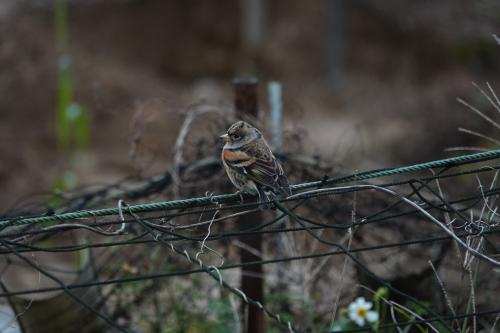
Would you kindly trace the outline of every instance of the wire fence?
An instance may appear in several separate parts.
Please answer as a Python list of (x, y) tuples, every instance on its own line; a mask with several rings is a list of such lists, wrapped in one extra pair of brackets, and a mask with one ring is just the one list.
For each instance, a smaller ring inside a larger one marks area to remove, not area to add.
[[(481, 272), (497, 272), (500, 267), (499, 255), (498, 180), (500, 149), (403, 167), (369, 171), (340, 177), (324, 177), (320, 180), (292, 185), (293, 196), (274, 202), (274, 208), (259, 215), (251, 228), (242, 229), (237, 225), (239, 217), (261, 212), (261, 205), (252, 198), (232, 194), (214, 195), (207, 192), (205, 196), (169, 201), (129, 204), (120, 198), (138, 198), (141, 190), (145, 197), (171, 186), (172, 175), (167, 173), (132, 188), (118, 185), (74, 195), (57, 211), (48, 210), (44, 215), (12, 215), (0, 219), (0, 244), (2, 279), (0, 295), (14, 308), (23, 331), (32, 332), (49, 322), (56, 323), (62, 317), (71, 317), (55, 305), (54, 310), (46, 305), (43, 321), (36, 312), (36, 304), (59, 296), (71, 299), (65, 306), (77, 304), (96, 325), (110, 331), (163, 331), (160, 317), (173, 308), (172, 303), (164, 303), (170, 287), (169, 279), (180, 278), (193, 283), (199, 274), (208, 275), (214, 283), (204, 281), (201, 288), (207, 292), (192, 296), (194, 306), (206, 307), (207, 299), (227, 299), (231, 309), (227, 325), (240, 332), (246, 307), (255, 307), (261, 310), (278, 329), (292, 332), (329, 331), (346, 314), (340, 310), (357, 292), (385, 288), (390, 295), (379, 298), (381, 318), (375, 325), (337, 330), (342, 332), (385, 331), (414, 327), (437, 332), (451, 332), (489, 328), (493, 333), (500, 314), (500, 307), (487, 296), (500, 290), (497, 282), (481, 277)], [(238, 286), (238, 274), (245, 274), (245, 268), (266, 266), (262, 279), (270, 278), (267, 294), (290, 292), (290, 285), (300, 286), (311, 302), (317, 304), (314, 322), (303, 320), (301, 300), (276, 301), (267, 296), (266, 302), (252, 298)], [(445, 281), (449, 287), (456, 276), (468, 276), (470, 287), (461, 304), (451, 304), (449, 291), (440, 274), (452, 277)], [(433, 280), (440, 302), (430, 305), (423, 290), (416, 290), (416, 281)], [(221, 167), (215, 158), (194, 162), (180, 169), (196, 173)], [(264, 240), (264, 249), (258, 252), (238, 240), (257, 235)], [(131, 317), (130, 312), (147, 312), (156, 328), (139, 326), (141, 321)], [(67, 209), (115, 200), (116, 207), (71, 211)], [(234, 252), (235, 247), (253, 253), (258, 260), (240, 262)], [(322, 300), (312, 297), (313, 290), (322, 290)], [(292, 165), (298, 168), (292, 157), (282, 156)], [(388, 315), (382, 317), (383, 307)]]

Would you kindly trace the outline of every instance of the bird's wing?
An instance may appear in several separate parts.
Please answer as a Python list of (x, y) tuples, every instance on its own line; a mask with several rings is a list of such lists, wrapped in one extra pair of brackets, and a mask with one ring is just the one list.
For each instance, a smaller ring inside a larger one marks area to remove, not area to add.
[(282, 192), (285, 194), (290, 194), (288, 182), (281, 166), (272, 153), (265, 142), (259, 140), (248, 144), (235, 151), (229, 151), (228, 153), (224, 153), (225, 160), (229, 167), (245, 173), (249, 178), (258, 184), (266, 188), (268, 188), (276, 192)]

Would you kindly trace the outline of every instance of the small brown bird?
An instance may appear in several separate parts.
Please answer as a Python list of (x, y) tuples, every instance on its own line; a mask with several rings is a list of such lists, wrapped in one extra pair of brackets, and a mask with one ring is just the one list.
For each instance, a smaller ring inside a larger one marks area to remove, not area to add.
[(264, 138), (258, 129), (243, 121), (238, 121), (229, 128), (226, 133), (220, 137), (225, 143), (222, 152), (222, 160), (227, 173), (231, 181), (240, 192), (248, 193), (254, 195), (258, 195), (265, 208), (270, 208), (269, 203), (278, 196), (287, 196), (291, 195), (290, 187), (286, 176), (280, 164), (273, 154)]

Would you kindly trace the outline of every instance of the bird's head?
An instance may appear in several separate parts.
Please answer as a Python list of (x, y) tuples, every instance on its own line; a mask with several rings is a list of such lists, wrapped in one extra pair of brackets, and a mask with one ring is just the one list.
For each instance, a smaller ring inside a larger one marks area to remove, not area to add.
[(261, 136), (261, 134), (259, 130), (246, 122), (242, 121), (238, 121), (229, 127), (226, 133), (220, 137), (225, 143), (236, 144), (244, 144), (249, 142)]

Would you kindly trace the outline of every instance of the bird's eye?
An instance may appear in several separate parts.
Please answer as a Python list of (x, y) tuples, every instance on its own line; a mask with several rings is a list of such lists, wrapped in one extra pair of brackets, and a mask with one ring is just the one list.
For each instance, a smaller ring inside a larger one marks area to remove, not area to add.
[(237, 140), (241, 137), (237, 134), (232, 134), (231, 136), (233, 140)]

